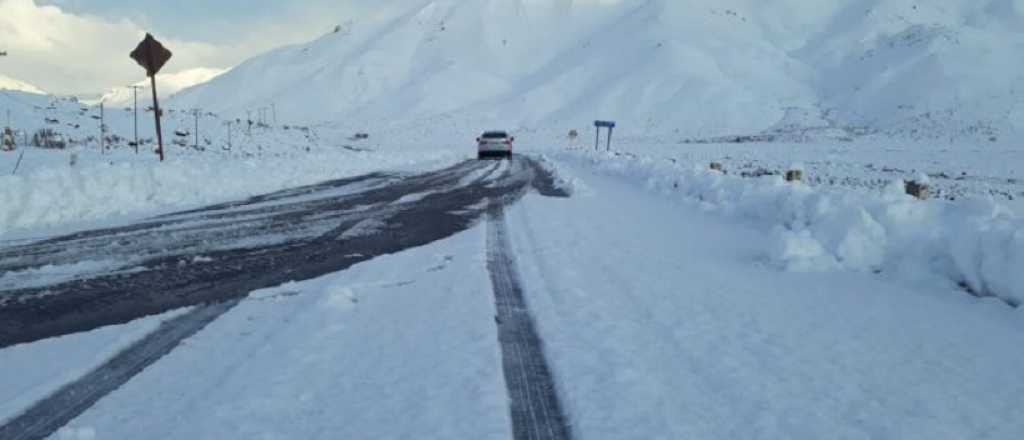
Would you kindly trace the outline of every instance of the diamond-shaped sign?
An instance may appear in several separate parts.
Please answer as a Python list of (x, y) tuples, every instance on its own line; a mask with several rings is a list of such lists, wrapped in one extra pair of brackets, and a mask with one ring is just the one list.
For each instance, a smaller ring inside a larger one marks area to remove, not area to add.
[(144, 39), (130, 55), (139, 65), (146, 69), (148, 76), (155, 76), (172, 56), (172, 52), (166, 48), (150, 34), (147, 33)]

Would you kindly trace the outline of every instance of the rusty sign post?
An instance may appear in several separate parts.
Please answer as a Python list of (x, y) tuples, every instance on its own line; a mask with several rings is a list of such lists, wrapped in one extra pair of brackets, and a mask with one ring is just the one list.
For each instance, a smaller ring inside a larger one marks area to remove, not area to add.
[(130, 55), (130, 57), (146, 70), (147, 74), (150, 78), (153, 97), (153, 104), (158, 144), (158, 153), (162, 162), (164, 159), (164, 152), (162, 140), (161, 119), (161, 111), (159, 107), (158, 100), (155, 77), (159, 71), (172, 56), (172, 52), (167, 49), (148, 32), (144, 39)]

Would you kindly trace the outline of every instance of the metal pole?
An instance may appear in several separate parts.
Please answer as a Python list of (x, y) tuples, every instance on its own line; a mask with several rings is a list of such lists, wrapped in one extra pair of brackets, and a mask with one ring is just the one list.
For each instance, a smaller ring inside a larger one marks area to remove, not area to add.
[(272, 103), (271, 106), (273, 113), (273, 122), (275, 126), (276, 126), (278, 122), (277, 118), (276, 109), (276, 103)]
[(12, 175), (15, 175), (20, 166), (20, 164), (22, 161), (24, 154), (25, 156), (26, 149), (22, 149), (16, 164), (13, 170), (12, 171)]
[(101, 120), (100, 118), (101, 123), (100, 128), (100, 142), (101, 154), (105, 154), (105, 125), (104, 104), (102, 101), (100, 104)]
[(607, 151), (610, 151), (611, 142), (613, 133), (614, 127), (609, 127), (608, 130), (607, 149)]
[(161, 119), (160, 108), (159, 108), (157, 92), (156, 88), (155, 75), (150, 76), (154, 106), (154, 111), (158, 145), (158, 153), (161, 161), (164, 161), (164, 152), (162, 140)]
[(138, 127), (138, 107), (137, 92), (139, 86), (132, 85), (131, 87), (133, 91), (133, 99), (134, 103), (133, 107), (134, 115), (134, 137), (135, 153), (138, 154), (139, 150)]
[(595, 150), (599, 150), (599, 142), (600, 130), (600, 126), (597, 126), (596, 128), (595, 143)]
[(198, 149), (199, 126), (199, 109), (195, 109), (194, 111), (193, 109), (195, 120), (195, 143), (194, 147), (197, 151)]
[(233, 122), (229, 121), (227, 122), (228, 136), (229, 150), (233, 149), (232, 148), (232, 136), (231, 129), (232, 123)]

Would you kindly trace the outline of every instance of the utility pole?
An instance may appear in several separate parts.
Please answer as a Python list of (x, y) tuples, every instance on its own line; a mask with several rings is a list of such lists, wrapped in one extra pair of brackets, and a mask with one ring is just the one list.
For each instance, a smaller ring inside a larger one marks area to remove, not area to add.
[(247, 135), (250, 139), (252, 136), (252, 127), (253, 123), (252, 119), (251, 110), (247, 110)]
[(135, 153), (138, 154), (139, 150), (138, 125), (138, 106), (137, 95), (138, 89), (142, 88), (141, 86), (133, 85), (129, 87), (133, 90), (134, 112), (134, 137)]
[(193, 112), (195, 119), (195, 142), (194, 147), (198, 152), (199, 146), (199, 119), (200, 109), (194, 109)]
[[(11, 123), (10, 110), (8, 109), (6, 110), (7, 120), (7, 126), (5, 127), (9, 128), (11, 127)], [(8, 57), (6, 49), (5, 51), (0, 51), (0, 57)]]
[(105, 145), (105, 130), (106, 132), (105, 121), (104, 104), (101, 100), (100, 105), (100, 122), (101, 120), (100, 129), (100, 142), (101, 154), (105, 154), (106, 150)]

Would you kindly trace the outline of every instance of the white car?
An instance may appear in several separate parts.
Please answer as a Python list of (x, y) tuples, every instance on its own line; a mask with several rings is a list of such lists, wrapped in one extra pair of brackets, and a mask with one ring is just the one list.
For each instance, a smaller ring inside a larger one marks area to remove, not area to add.
[(491, 157), (510, 158), (512, 154), (512, 146), (515, 139), (506, 132), (502, 131), (487, 131), (477, 138), (478, 148), (478, 158), (482, 159)]

